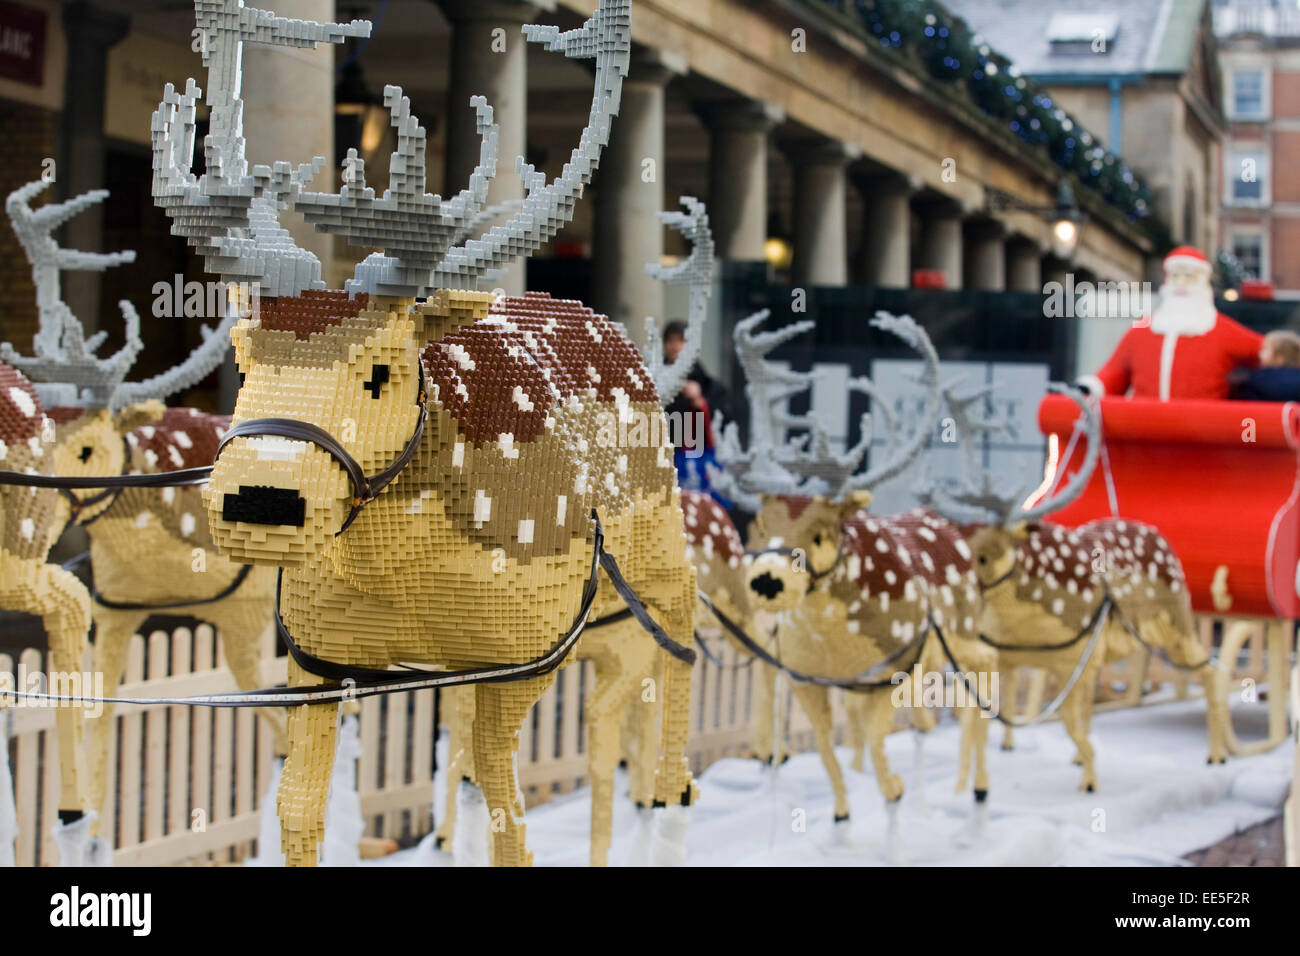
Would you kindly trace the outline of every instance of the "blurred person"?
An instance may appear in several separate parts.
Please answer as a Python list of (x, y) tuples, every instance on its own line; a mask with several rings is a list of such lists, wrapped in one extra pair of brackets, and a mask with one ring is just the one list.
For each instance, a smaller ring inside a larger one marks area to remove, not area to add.
[(1280, 329), (1265, 334), (1259, 353), (1259, 368), (1246, 375), (1236, 386), (1233, 393), (1234, 398), (1251, 401), (1300, 401), (1300, 334), (1290, 329)]

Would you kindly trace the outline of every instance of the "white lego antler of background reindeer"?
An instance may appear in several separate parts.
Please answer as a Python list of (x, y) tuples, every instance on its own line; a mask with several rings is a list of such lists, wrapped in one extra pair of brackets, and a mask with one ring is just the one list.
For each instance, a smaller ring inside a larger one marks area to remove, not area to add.
[(123, 381), (143, 347), (138, 313), (128, 300), (119, 303), (125, 322), (125, 344), (113, 355), (101, 358), (95, 354), (108, 335), (104, 330), (86, 338), (83, 326), (61, 298), (59, 273), (64, 269), (101, 271), (112, 266), (135, 261), (135, 252), (93, 253), (60, 248), (52, 232), (73, 216), (108, 196), (105, 190), (92, 191), (62, 203), (49, 203), (33, 211), (29, 202), (49, 184), (38, 180), (17, 189), (7, 199), (6, 210), (31, 265), (37, 289), (39, 328), (33, 339), (33, 357), (19, 355), (10, 342), (0, 342), (0, 358), (32, 377), (44, 404), (115, 410), (151, 399), (162, 399), (202, 381), (221, 361), (230, 342), (229, 331), (238, 316), (230, 314), (215, 331), (202, 327), (203, 343), (182, 363), (141, 383)]
[[(1010, 495), (998, 490), (999, 483), (980, 462), (975, 442), (980, 435), (1005, 430), (1007, 423), (991, 418), (979, 419), (972, 414), (972, 407), (987, 396), (988, 389), (982, 388), (972, 393), (957, 394), (955, 381), (946, 387), (944, 394), (963, 443), (964, 475), (960, 484), (950, 481), (932, 482), (922, 497), (935, 508), (955, 520), (988, 521), (1004, 526), (1038, 521), (1077, 499), (1087, 487), (1099, 459), (1101, 447), (1101, 420), (1094, 403), (1075, 389), (1060, 383), (1049, 384), (1048, 391), (1069, 396), (1083, 411), (1075, 426), (1076, 431), (1082, 431), (1087, 443), (1084, 461), (1065, 486), (1055, 493), (1050, 487), (1035, 505), (1026, 508), (1023, 504), (1034, 486), (1015, 485)], [(1068, 466), (1068, 458), (1062, 458), (1062, 467)]]
[[(786, 411), (789, 399), (811, 389), (814, 374), (775, 367), (766, 357), (773, 349), (813, 328), (814, 323), (808, 319), (771, 332), (754, 333), (770, 314), (766, 309), (738, 323), (734, 333), (738, 357), (746, 376), (746, 391), (750, 407), (749, 449), (742, 448), (737, 423), (715, 424), (718, 433), (717, 458), (726, 471), (715, 471), (711, 477), (717, 490), (752, 510), (758, 510), (761, 495), (813, 495), (838, 500), (857, 490), (873, 488), (906, 470), (922, 452), (938, 420), (941, 405), (937, 354), (921, 326), (910, 317), (879, 312), (870, 324), (896, 335), (921, 354), (926, 367), (920, 379), (927, 389), (927, 413), (906, 445), (897, 440), (893, 416), (873, 383), (864, 376), (849, 380), (849, 389), (872, 397), (873, 407), (890, 429), (890, 439), (881, 463), (862, 472), (857, 471), (874, 438), (872, 412), (862, 415), (860, 443), (839, 456), (831, 451), (829, 436), (815, 410), (797, 416)], [(803, 436), (785, 439), (787, 429), (804, 430)]]
[(668, 404), (676, 398), (698, 358), (702, 344), (702, 334), (708, 311), (708, 300), (712, 290), (715, 247), (705, 206), (698, 199), (683, 196), (680, 200), (688, 211), (666, 211), (658, 213), (660, 220), (681, 233), (691, 245), (691, 253), (685, 260), (671, 267), (653, 263), (646, 265), (647, 274), (669, 285), (687, 285), (689, 289), (687, 324), (682, 352), (673, 364), (664, 363), (662, 335), (653, 316), (646, 318), (646, 345), (643, 352), (648, 370), (655, 382), (661, 403)]

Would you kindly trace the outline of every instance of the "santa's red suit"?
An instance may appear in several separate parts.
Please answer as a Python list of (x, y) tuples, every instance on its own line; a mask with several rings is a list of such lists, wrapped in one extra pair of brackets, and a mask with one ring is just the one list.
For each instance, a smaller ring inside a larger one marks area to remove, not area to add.
[[(1212, 308), (1212, 297), (1210, 306), (1185, 315), (1175, 308), (1163, 308), (1126, 332), (1108, 361), (1096, 374), (1079, 380), (1095, 393), (1114, 396), (1131, 395), (1162, 399), (1227, 399), (1229, 392), (1229, 373), (1237, 367), (1258, 365), (1262, 337)], [(1208, 295), (1209, 262), (1197, 250), (1180, 246), (1165, 259), (1166, 271), (1172, 265), (1204, 264)]]

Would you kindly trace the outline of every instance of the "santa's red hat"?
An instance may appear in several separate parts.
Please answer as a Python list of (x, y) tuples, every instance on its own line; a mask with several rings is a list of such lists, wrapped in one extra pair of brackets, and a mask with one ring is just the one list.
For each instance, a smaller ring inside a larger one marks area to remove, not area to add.
[(1179, 246), (1170, 252), (1163, 261), (1163, 268), (1167, 273), (1172, 266), (1192, 267), (1209, 275), (1212, 271), (1209, 261), (1205, 255), (1195, 248), (1190, 246)]

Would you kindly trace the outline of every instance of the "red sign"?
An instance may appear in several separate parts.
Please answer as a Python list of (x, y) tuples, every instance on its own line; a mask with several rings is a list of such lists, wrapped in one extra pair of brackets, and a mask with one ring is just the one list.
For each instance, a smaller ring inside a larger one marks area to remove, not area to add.
[(43, 74), (46, 33), (46, 14), (42, 11), (0, 0), (0, 76), (40, 87), (43, 83)]

